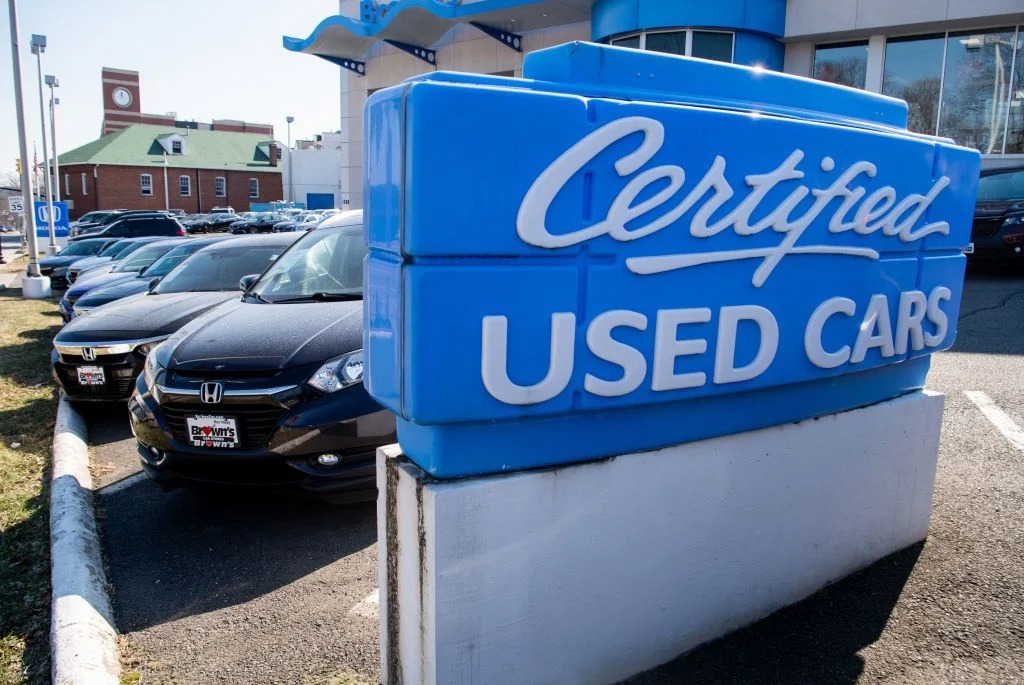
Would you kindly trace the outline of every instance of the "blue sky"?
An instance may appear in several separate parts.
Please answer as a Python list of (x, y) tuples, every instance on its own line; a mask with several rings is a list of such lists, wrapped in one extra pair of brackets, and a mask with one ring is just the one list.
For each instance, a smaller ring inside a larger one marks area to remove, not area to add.
[[(142, 112), (154, 113), (177, 112), (179, 119), (233, 118), (274, 125), (276, 138), (286, 140), (286, 115), (293, 115), (292, 139), (339, 128), (339, 68), (320, 59), (286, 51), (281, 45), (281, 35), (306, 37), (321, 19), (338, 12), (338, 0), (176, 0), (167, 3), (154, 0), (18, 0), (22, 53), (22, 73), (31, 156), (32, 141), (39, 143), (42, 160), (36, 61), (29, 48), (31, 33), (46, 34), (49, 44), (43, 56), (43, 71), (59, 79), (57, 125), (58, 152), (63, 152), (98, 138), (102, 119), (101, 68), (105, 66), (140, 71)], [(7, 5), (4, 1), (0, 21), (3, 42), (0, 61), (0, 172), (12, 170), (18, 153)]]

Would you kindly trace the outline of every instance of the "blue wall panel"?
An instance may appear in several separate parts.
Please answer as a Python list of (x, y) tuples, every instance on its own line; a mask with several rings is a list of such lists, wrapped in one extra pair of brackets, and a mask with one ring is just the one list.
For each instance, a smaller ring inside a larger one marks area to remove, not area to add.
[(737, 33), (735, 38), (734, 55), (734, 63), (749, 66), (759, 65), (772, 70), (782, 71), (784, 59), (784, 45), (773, 38), (759, 34), (747, 33)]

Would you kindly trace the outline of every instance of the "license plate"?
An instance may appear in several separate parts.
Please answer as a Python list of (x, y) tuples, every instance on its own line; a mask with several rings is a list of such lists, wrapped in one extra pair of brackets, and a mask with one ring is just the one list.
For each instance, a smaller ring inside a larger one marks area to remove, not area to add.
[(222, 448), (238, 448), (239, 438), (235, 419), (223, 416), (209, 415), (196, 415), (186, 419), (189, 438), (193, 447)]
[(77, 371), (79, 384), (85, 386), (96, 386), (105, 384), (105, 376), (103, 366), (78, 366)]
[(967, 247), (963, 250), (964, 254), (973, 254), (974, 252), (974, 246), (973, 242), (967, 244)]

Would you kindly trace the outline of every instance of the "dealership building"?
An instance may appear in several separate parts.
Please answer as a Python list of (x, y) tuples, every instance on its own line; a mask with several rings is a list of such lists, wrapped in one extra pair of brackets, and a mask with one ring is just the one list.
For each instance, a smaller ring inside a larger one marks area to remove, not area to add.
[(283, 37), (284, 48), (327, 60), (339, 66), (341, 84), (340, 109), (342, 207), (361, 206), (363, 138), (362, 111), (368, 95), (415, 75), (443, 69), (520, 78), (525, 53), (576, 39), (755, 66), (834, 82), (907, 100), (910, 130), (944, 136), (983, 152), (985, 167), (1024, 164), (1024, 5), (1021, 0), (677, 0), (340, 0), (339, 14), (327, 17), (305, 37)]

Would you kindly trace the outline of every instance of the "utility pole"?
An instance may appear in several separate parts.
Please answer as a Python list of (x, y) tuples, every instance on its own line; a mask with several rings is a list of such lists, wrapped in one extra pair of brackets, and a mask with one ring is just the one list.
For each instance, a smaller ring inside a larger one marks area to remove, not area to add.
[(55, 106), (60, 104), (59, 98), (54, 98), (54, 88), (59, 86), (58, 79), (52, 75), (45, 75), (44, 80), (50, 91), (49, 109), (50, 117), (51, 137), (53, 168), (53, 183), (55, 199), (59, 202), (61, 199), (61, 190), (56, 137), (55, 116)]
[(47, 129), (45, 112), (42, 69), (41, 64), (42, 54), (45, 50), (47, 45), (46, 35), (32, 34), (31, 49), (37, 58), (40, 121), (42, 133), (42, 145), (44, 153), (44, 173), (43, 186), (46, 192), (47, 216), (49, 231), (49, 240), (48, 251), (51, 255), (56, 254), (58, 250), (55, 238), (53, 195), (51, 179), (51, 170), (49, 162), (49, 152), (47, 144)]
[[(28, 163), (27, 134), (25, 124), (19, 38), (19, 27), (16, 0), (8, 0), (11, 39), (14, 94), (20, 155), (22, 160), (21, 183), (23, 202), (32, 203), (33, 192)], [(51, 291), (48, 278), (41, 277), (39, 269), (34, 211), (24, 212), (23, 226), (25, 230), (29, 256), (28, 275), (23, 281), (23, 296), (33, 298), (44, 298), (49, 296)]]

